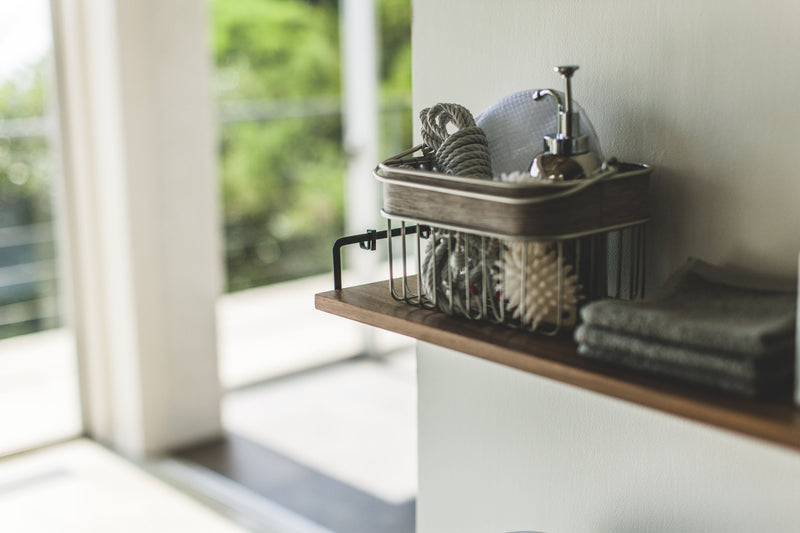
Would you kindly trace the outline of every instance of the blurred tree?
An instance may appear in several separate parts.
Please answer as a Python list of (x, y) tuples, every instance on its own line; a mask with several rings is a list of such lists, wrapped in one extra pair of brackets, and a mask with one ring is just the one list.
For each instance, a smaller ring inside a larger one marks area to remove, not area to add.
[(44, 60), (20, 70), (19, 75), (7, 78), (0, 83), (0, 269), (4, 270), (0, 285), (0, 339), (58, 326), (53, 233), (50, 191), (51, 159), (46, 133), (47, 127), (45, 101)]
[[(221, 165), (229, 291), (318, 272), (315, 248), (342, 227), (342, 196), (341, 177), (344, 161), (339, 145), (341, 126), (339, 116), (309, 113), (300, 102), (326, 96), (337, 96), (339, 84), (338, 42), (338, 21), (335, 6), (291, 0), (216, 0), (213, 4), (213, 38), (219, 102), (223, 113), (235, 112), (237, 120), (224, 123), (221, 129)], [(288, 107), (310, 115), (306, 119), (283, 115)]]
[[(51, 166), (46, 139), (42, 136), (34, 134), (23, 136), (16, 136), (0, 131), (0, 227), (26, 224), (49, 221), (51, 216), (51, 206), (48, 192)], [(41, 127), (45, 113), (44, 82), (42, 73), (44, 69), (41, 63), (30, 68), (31, 76), (21, 80), (7, 79), (0, 86), (0, 118), (8, 128), (13, 128), (12, 124), (18, 124), (24, 129), (24, 123), (30, 123), (32, 128)]]
[(379, 0), (377, 13), (380, 45), (380, 73), (382, 89), (388, 92), (394, 92), (406, 95), (411, 91), (411, 41), (410, 37), (411, 13), (410, 0)]
[(411, 0), (378, 0), (377, 8), (380, 54), (380, 72), (381, 94), (383, 110), (379, 122), (381, 142), (381, 158), (389, 157), (411, 147), (413, 119), (411, 108), (411, 90), (412, 86), (411, 67)]
[[(213, 44), (219, 100), (223, 122), (221, 129), (221, 165), (229, 290), (236, 290), (330, 270), (330, 245), (343, 231), (343, 180), (347, 160), (341, 146), (341, 116), (339, 110), (340, 74), (337, 2), (292, 0), (214, 0), (213, 5)], [(384, 94), (407, 96), (410, 91), (410, 0), (381, 0), (378, 11), (381, 22), (381, 80)], [(395, 119), (393, 137), (410, 137), (410, 131)]]

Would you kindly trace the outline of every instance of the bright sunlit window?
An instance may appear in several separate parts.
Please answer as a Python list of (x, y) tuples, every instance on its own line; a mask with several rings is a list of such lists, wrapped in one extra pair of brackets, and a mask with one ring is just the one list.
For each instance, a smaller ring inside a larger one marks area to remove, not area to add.
[[(306, 472), (296, 498), (266, 484), (259, 489), (264, 496), (334, 530), (352, 530), (352, 524), (381, 523), (381, 531), (413, 531), (413, 510), (416, 487), (415, 349), (408, 339), (386, 333), (382, 336), (313, 309), (313, 294), (332, 289), (332, 244), (344, 234), (382, 226), (376, 186), (372, 188), (370, 170), (379, 160), (401, 152), (411, 146), (410, 0), (375, 0), (373, 29), (368, 27), (373, 14), (370, 2), (338, 2), (334, 0), (213, 0), (213, 44), (220, 123), (220, 171), (224, 204), (224, 226), (228, 292), (218, 303), (219, 356), (222, 382), (228, 392), (223, 402), (223, 425), (235, 442), (245, 442), (294, 471)], [(369, 137), (353, 135), (352, 92), (362, 89), (377, 97), (377, 124), (367, 116)], [(373, 56), (341, 34), (343, 26), (366, 33), (365, 43), (375, 42), (376, 72), (370, 66)], [(341, 488), (324, 501), (311, 504), (305, 496), (332, 485)], [(374, 272), (374, 282), (389, 271)]]
[[(228, 291), (235, 291), (330, 271), (330, 244), (344, 232), (344, 177), (348, 158), (342, 142), (342, 119), (338, 5), (336, 1), (272, 0), (216, 0), (213, 4), (213, 51), (217, 69), (217, 86), (221, 125), (221, 170), (223, 186)], [(408, 1), (386, 0), (379, 2), (380, 32), (380, 78), (384, 157), (398, 152), (410, 143), (410, 54)]]
[[(342, 17), (339, 3), (332, 0), (215, 0), (212, 4), (212, 53), (216, 68), (216, 88), (220, 125), (220, 170), (223, 205), (227, 293), (218, 314), (221, 343), (220, 360), (223, 385), (229, 388), (363, 353), (365, 347), (356, 329), (333, 321), (314, 310), (310, 294), (331, 288), (331, 244), (345, 233), (347, 217), (359, 209), (372, 228), (381, 225), (377, 199), (347, 205), (348, 158), (360, 147), (344, 146), (343, 77), (340, 26)], [(410, 7), (408, 0), (383, 0), (374, 2), (377, 34), (377, 79), (358, 82), (378, 84), (378, 131), (374, 137), (379, 157), (387, 157), (406, 149), (411, 144)]]
[(57, 235), (53, 193), (54, 160), (52, 146), (55, 122), (52, 112), (51, 29), (48, 0), (6, 0), (0, 4), (0, 99), (0, 398), (0, 455), (76, 434), (80, 431), (75, 360), (70, 337), (62, 327)]

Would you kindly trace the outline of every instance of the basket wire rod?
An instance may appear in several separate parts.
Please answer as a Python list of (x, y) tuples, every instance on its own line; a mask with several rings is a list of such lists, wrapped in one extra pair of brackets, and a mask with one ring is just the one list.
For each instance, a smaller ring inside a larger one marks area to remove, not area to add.
[(402, 297), (404, 301), (408, 302), (407, 281), (407, 254), (405, 234), (405, 221), (401, 221), (401, 231), (400, 235), (401, 239), (401, 253), (402, 275)]
[(471, 233), (464, 233), (464, 260), (465, 282), (465, 305), (466, 303), (465, 313), (468, 318), (472, 319), (472, 300), (474, 296), (472, 289), (472, 280), (471, 271), (469, 263), (470, 257), (469, 257)]
[(409, 269), (413, 263), (413, 259), (406, 254), (411, 253), (407, 250), (409, 246), (407, 237), (413, 233), (409, 230), (412, 228), (407, 228), (404, 223), (403, 228), (403, 245), (405, 252), (406, 261), (404, 263), (404, 284), (408, 302), (414, 305), (417, 305), (422, 302), (419, 299), (419, 293), (415, 293), (411, 288), (410, 279), (411, 273)]
[[(453, 290), (453, 275), (452, 268), (450, 264), (447, 265), (448, 279), (448, 292), (447, 290), (449, 303), (448, 302), (449, 312), (453, 313), (453, 301), (454, 297)], [(447, 235), (447, 248), (448, 252), (447, 257), (450, 258), (453, 256), (452, 244), (452, 240), (451, 235)]]
[(637, 279), (637, 298), (641, 298), (642, 294), (642, 276), (644, 268), (644, 258), (642, 254), (642, 248), (644, 240), (644, 227), (645, 226), (641, 225), (637, 227), (638, 229), (638, 236), (639, 234), (637, 253), (637, 273), (636, 271)]
[(636, 299), (638, 295), (638, 276), (639, 262), (638, 264), (639, 256), (639, 232), (637, 226), (630, 229), (632, 234), (631, 243), (631, 258), (630, 287), (629, 297), (632, 300)]
[(528, 252), (529, 243), (526, 242), (522, 247), (522, 255), (520, 285), (519, 291), (520, 297), (519, 305), (520, 317), (520, 322), (521, 326), (525, 327), (525, 322), (527, 302), (527, 282), (526, 284), (527, 276)]
[(506, 299), (505, 284), (506, 280), (505, 255), (505, 243), (501, 243), (499, 246), (498, 255), (500, 264), (499, 281), (499, 288), (498, 295), (495, 299), (499, 310), (499, 322), (505, 322), (505, 303)]
[(641, 241), (641, 252), (640, 250), (641, 258), (640, 263), (641, 283), (640, 298), (644, 298), (646, 295), (646, 248), (647, 242), (646, 235), (645, 226), (646, 225), (642, 224)]
[(616, 271), (616, 275), (615, 298), (620, 298), (621, 294), (622, 274), (622, 260), (624, 253), (624, 234), (622, 230), (617, 231), (618, 241), (617, 260)]
[(631, 230), (631, 257), (630, 266), (631, 270), (629, 274), (629, 299), (636, 299), (638, 291), (637, 282), (638, 284), (638, 261), (639, 239), (639, 232), (637, 227), (633, 227)]
[[(585, 239), (576, 239), (574, 242), (574, 253), (575, 257), (574, 264), (574, 274), (578, 280), (581, 280), (582, 248), (583, 243)], [(591, 271), (588, 277), (591, 280)], [(591, 288), (591, 282), (589, 284)]]
[[(544, 326), (544, 321), (541, 322), (538, 327), (532, 329), (532, 331), (536, 331), (544, 335), (552, 336), (557, 334), (561, 327), (561, 323), (562, 301), (564, 289), (563, 267), (564, 261), (564, 249), (562, 241), (558, 240), (555, 244), (556, 264), (558, 270), (558, 274), (556, 287), (557, 289), (555, 313), (556, 317), (555, 324), (551, 324), (549, 329)], [(545, 297), (548, 297), (545, 292)], [(547, 298), (549, 304), (549, 298)]]
[(411, 304), (417, 304), (416, 300), (418, 295), (414, 293), (410, 286), (409, 282), (408, 259), (408, 246), (407, 237), (411, 232), (407, 230), (406, 222), (401, 222), (401, 232), (403, 256), (403, 282), (404, 286), (403, 288), (405, 299), (405, 301)]
[(565, 264), (564, 241), (562, 240), (557, 240), (558, 258), (558, 288), (557, 303), (556, 326), (553, 334), (559, 332), (562, 326), (565, 301), (565, 283), (566, 285), (564, 262)]
[(419, 305), (424, 307), (422, 283), (421, 251), (421, 241), (420, 232), (417, 232), (416, 237), (416, 252), (417, 274), (417, 291), (418, 295)]
[[(467, 287), (466, 289), (471, 299), (476, 301), (475, 312), (473, 313), (471, 302), (468, 299), (467, 313), (470, 319), (479, 320), (482, 318), (482, 302), (478, 301), (482, 290), (478, 288), (477, 284), (482, 282), (482, 278), (472, 279), (473, 274), (479, 274), (479, 272), (473, 273), (472, 271), (471, 262), (477, 261), (478, 257), (471, 257), (470, 250), (470, 241), (466, 239), (480, 239), (481, 236), (466, 234), (465, 245), (465, 268), (468, 278)], [(479, 247), (476, 247), (477, 255), (480, 257)]]
[[(450, 243), (452, 235), (449, 231), (439, 228), (440, 240), (439, 246), (445, 246), (447, 251), (446, 255), (439, 251), (433, 257), (434, 279), (436, 283), (433, 289), (437, 296), (437, 300), (439, 309), (452, 314), (453, 310), (452, 303), (451, 286), (452, 282), (450, 272), (449, 263), (442, 264), (441, 261), (447, 261), (452, 253), (452, 248)], [(446, 268), (447, 274), (441, 269)], [(445, 255), (440, 259), (439, 255)]]
[(595, 260), (596, 258), (597, 239), (605, 236), (603, 235), (595, 235), (590, 238), (589, 243), (589, 251), (590, 277), (589, 290), (584, 290), (584, 294), (587, 294), (590, 298), (595, 296), (598, 289), (595, 285), (597, 276)]
[(634, 259), (635, 250), (634, 248), (635, 244), (634, 237), (633, 228), (625, 230), (626, 237), (628, 241), (628, 252), (627, 257), (629, 258), (627, 262), (628, 271), (622, 274), (626, 274), (625, 279), (628, 285), (627, 295), (622, 295), (628, 299), (632, 299), (632, 290), (630, 285), (633, 280), (632, 270)]
[(542, 328), (540, 332), (545, 335), (550, 336), (554, 336), (558, 334), (562, 325), (562, 317), (564, 306), (564, 288), (565, 284), (564, 269), (564, 248), (562, 240), (558, 240), (556, 244), (557, 261), (556, 263), (558, 272), (557, 281), (556, 315), (555, 323), (550, 330)]
[(563, 240), (557, 240), (558, 259), (557, 263), (558, 269), (558, 296), (557, 303), (556, 326), (553, 334), (556, 334), (561, 329), (564, 310), (565, 294), (565, 282), (566, 284), (564, 268), (564, 245)]
[[(392, 298), (398, 301), (406, 301), (405, 294), (399, 294), (396, 288), (393, 267), (394, 260), (393, 247), (393, 239), (392, 237), (397, 235), (395, 232), (399, 230), (392, 230), (391, 225), (391, 219), (387, 219), (388, 232), (389, 237), (387, 240), (389, 255), (390, 284), (391, 294)], [(404, 287), (404, 280), (400, 279), (401, 283)]]
[(465, 292), (464, 297), (465, 307), (463, 311), (465, 316), (468, 318), (472, 318), (470, 297), (471, 293), (470, 288), (471, 280), (469, 264), (469, 259), (467, 255), (469, 248), (469, 241), (470, 233), (463, 233), (464, 241), (463, 248), (464, 252), (463, 256), (464, 266), (464, 290)]
[(645, 236), (644, 225), (640, 225), (638, 228), (639, 235), (637, 255), (637, 298), (642, 298), (642, 276), (644, 268), (644, 257), (642, 254), (642, 247), (644, 242)]
[(430, 286), (433, 307), (436, 308), (438, 304), (438, 289), (440, 281), (438, 279), (438, 268), (435, 261), (436, 255), (437, 254), (436, 247), (437, 240), (438, 238), (436, 234), (437, 229), (433, 226), (431, 233), (432, 256), (434, 259), (434, 263), (432, 276), (433, 278), (431, 288)]
[(474, 299), (478, 296), (475, 290), (475, 284), (478, 280), (473, 280), (473, 274), (470, 262), (478, 258), (471, 257), (471, 240), (474, 236), (469, 233), (464, 233), (464, 255), (465, 289), (465, 302), (466, 306), (464, 312), (467, 318), (477, 320), (481, 318), (480, 306), (478, 305), (474, 314), (472, 304)]
[(487, 287), (489, 280), (487, 262), (486, 237), (481, 236), (481, 281), (482, 279), (481, 288), (481, 312), (483, 317), (488, 317), (488, 310), (487, 306), (488, 294)]
[(419, 144), (396, 155), (390, 158), (385, 160), (382, 165), (387, 165), (404, 163), (403, 158), (416, 152), (422, 149), (424, 145), (423, 144)]
[(398, 300), (402, 300), (396, 293), (394, 279), (393, 262), (392, 229), (391, 219), (387, 217), (387, 232), (388, 236), (387, 241), (388, 256), (389, 268), (389, 274), (390, 292), (393, 299)]
[(476, 260), (480, 258), (480, 268), (476, 269), (476, 275), (477, 279), (474, 285), (474, 290), (471, 291), (476, 301), (476, 319), (483, 319), (485, 316), (485, 300), (484, 296), (485, 292), (484, 286), (486, 279), (484, 276), (484, 263), (485, 255), (483, 251), (483, 239), (477, 235), (475, 237), (479, 242), (476, 246), (477, 256)]
[(470, 233), (463, 233), (463, 251), (464, 287), (464, 300), (465, 306), (462, 312), (466, 318), (472, 319), (471, 304), (471, 293), (470, 289), (471, 279), (468, 261), (469, 241), (470, 237)]
[(494, 262), (495, 257), (487, 237), (485, 255), (483, 278), (489, 281), (484, 283), (485, 293), (485, 315), (487, 320), (497, 320), (497, 304), (496, 297), (497, 289), (496, 281), (491, 274), (493, 267), (498, 264)]
[(402, 283), (402, 294), (404, 301), (408, 302), (407, 283), (407, 251), (405, 233), (405, 221), (400, 221), (400, 237), (401, 259)]

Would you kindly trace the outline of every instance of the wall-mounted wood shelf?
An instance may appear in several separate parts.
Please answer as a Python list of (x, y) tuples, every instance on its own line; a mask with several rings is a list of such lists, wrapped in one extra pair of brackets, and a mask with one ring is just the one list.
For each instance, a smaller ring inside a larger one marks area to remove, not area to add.
[(419, 340), (454, 350), (548, 378), (700, 422), (792, 448), (800, 452), (800, 412), (788, 397), (765, 400), (740, 399), (661, 379), (644, 376), (591, 361), (579, 356), (570, 335), (552, 338), (517, 331), (502, 326), (468, 321), (395, 301), (389, 295), (388, 280), (365, 285), (317, 294), (315, 298), (316, 308), (329, 313), (415, 338)]

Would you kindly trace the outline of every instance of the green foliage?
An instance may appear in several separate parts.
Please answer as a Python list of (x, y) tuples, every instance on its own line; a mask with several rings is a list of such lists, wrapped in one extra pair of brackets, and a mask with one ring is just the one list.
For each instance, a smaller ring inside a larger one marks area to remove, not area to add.
[(44, 81), (43, 76), (44, 66), (42, 61), (28, 68), (30, 76), (21, 76), (17, 79), (7, 79), (0, 86), (0, 118), (6, 119), (13, 118), (39, 117), (45, 115)]
[(411, 0), (379, 0), (377, 13), (380, 48), (380, 63), (381, 95), (383, 105), (391, 109), (384, 112), (380, 118), (380, 132), (381, 140), (380, 155), (382, 159), (398, 153), (411, 146), (413, 118), (410, 107), (410, 95), (412, 86), (411, 69)]
[[(43, 62), (30, 66), (13, 78), (5, 79), (0, 85), (0, 118), (4, 123), (3, 127), (12, 129), (9, 136), (0, 135), (0, 226), (10, 238), (0, 242), (0, 268), (8, 271), (0, 283), (0, 339), (58, 326), (59, 320), (55, 312), (59, 302), (54, 275), (54, 249), (51, 224), (52, 214), (49, 190), (52, 171), (48, 140), (35, 132), (43, 127), (45, 112), (45, 84), (43, 80)], [(27, 136), (15, 136), (13, 129), (28, 130)]]
[[(255, 117), (226, 124), (221, 128), (221, 168), (227, 247), (228, 289), (235, 290), (314, 273), (320, 270), (321, 258), (309, 258), (308, 249), (318, 249), (330, 242), (331, 236), (340, 233), (343, 225), (342, 176), (345, 160), (340, 147), (341, 121), (337, 114), (316, 116), (286, 117), (265, 121)], [(248, 103), (252, 114), (257, 114), (264, 104), (285, 103), (284, 108), (312, 98), (331, 96), (338, 101), (339, 86), (338, 17), (335, 6), (291, 0), (216, 0), (213, 5), (213, 38), (218, 84), (218, 100), (224, 112), (232, 104)], [(276, 106), (279, 117), (283, 108)]]
[(237, 100), (272, 100), (338, 93), (339, 79), (338, 36), (338, 14), (329, 6), (312, 4), (297, 0), (216, 0), (213, 4), (213, 43), (218, 75), (221, 81), (219, 96), (220, 101)]
[[(0, 226), (17, 225), (45, 221), (49, 221), (51, 216), (50, 199), (48, 193), (52, 169), (46, 139), (39, 137), (0, 137)], [(44, 95), (43, 66), (39, 64), (31, 67), (30, 80), (7, 80), (0, 85), (0, 120), (15, 119), (19, 121), (31, 120), (38, 121), (45, 115), (45, 99)]]
[(410, 37), (411, 9), (410, 0), (379, 0), (377, 13), (379, 36), (381, 50), (380, 63), (380, 70), (381, 86), (384, 91), (405, 94), (409, 93), (411, 89), (411, 41)]
[[(218, 98), (223, 114), (232, 109), (250, 109), (252, 117), (225, 123), (221, 129), (221, 167), (227, 246), (228, 290), (236, 290), (267, 283), (330, 270), (330, 245), (344, 230), (343, 182), (347, 159), (341, 145), (341, 115), (328, 104), (339, 102), (340, 70), (337, 2), (329, 1), (308, 2), (300, 0), (213, 0), (213, 42), (217, 76)], [(398, 93), (406, 97), (410, 91), (410, 0), (381, 0), (378, 11), (381, 29), (381, 75), (384, 100), (393, 99)], [(403, 110), (393, 113), (393, 121), (382, 128), (396, 145), (410, 139), (410, 116)], [(263, 109), (274, 115), (276, 101), (285, 108), (301, 107), (299, 115), (263, 120), (256, 116)]]

